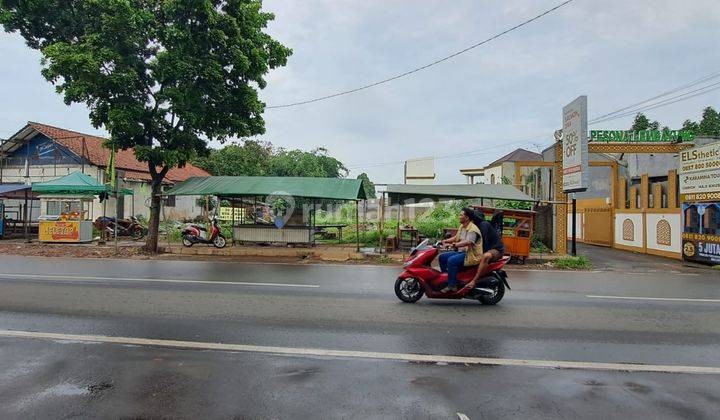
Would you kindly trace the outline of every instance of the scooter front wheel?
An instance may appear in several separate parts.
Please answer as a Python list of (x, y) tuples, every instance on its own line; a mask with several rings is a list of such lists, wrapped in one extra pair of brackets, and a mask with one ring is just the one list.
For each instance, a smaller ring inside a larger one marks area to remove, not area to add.
[(213, 245), (217, 248), (224, 248), (226, 245), (226, 239), (223, 235), (219, 234), (213, 241)]
[(396, 296), (402, 301), (406, 303), (413, 303), (419, 300), (424, 295), (424, 288), (421, 282), (414, 278), (401, 278), (396, 279), (395, 288)]

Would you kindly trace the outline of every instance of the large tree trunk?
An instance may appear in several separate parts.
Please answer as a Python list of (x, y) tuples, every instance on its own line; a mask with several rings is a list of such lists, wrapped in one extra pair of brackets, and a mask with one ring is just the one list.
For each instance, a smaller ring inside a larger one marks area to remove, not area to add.
[(154, 178), (151, 184), (152, 191), (149, 224), (148, 229), (148, 233), (145, 246), (146, 251), (154, 254), (158, 252), (159, 233), (160, 213), (161, 208), (162, 178), (152, 177)]

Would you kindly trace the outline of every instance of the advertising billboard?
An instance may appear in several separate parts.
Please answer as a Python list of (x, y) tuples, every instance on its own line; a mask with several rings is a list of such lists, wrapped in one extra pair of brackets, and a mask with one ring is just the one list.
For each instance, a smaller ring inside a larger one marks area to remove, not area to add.
[(563, 158), (563, 193), (586, 191), (588, 184), (588, 137), (587, 96), (584, 95), (577, 98), (569, 104), (564, 107), (562, 112), (563, 116), (562, 140)]
[(712, 264), (720, 264), (720, 142), (697, 147), (681, 152), (679, 156), (679, 175), (680, 197), (682, 205), (683, 235), (682, 233), (683, 246), (682, 250), (684, 259), (697, 262)]

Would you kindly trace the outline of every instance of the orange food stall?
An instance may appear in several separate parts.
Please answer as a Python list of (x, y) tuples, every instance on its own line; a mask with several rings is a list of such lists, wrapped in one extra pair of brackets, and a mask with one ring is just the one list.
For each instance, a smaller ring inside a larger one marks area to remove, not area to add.
[(74, 211), (61, 213), (59, 216), (41, 216), (39, 219), (39, 241), (44, 242), (58, 242), (81, 243), (91, 242), (93, 238), (93, 225), (91, 220), (84, 220), (83, 213)]
[(482, 212), (487, 220), (490, 220), (493, 214), (497, 211), (502, 211), (503, 215), (503, 234), (502, 239), (505, 247), (506, 253), (523, 261), (530, 256), (531, 240), (534, 230), (535, 218), (536, 212), (528, 210), (504, 209), (499, 209), (487, 207), (473, 206), (474, 210)]

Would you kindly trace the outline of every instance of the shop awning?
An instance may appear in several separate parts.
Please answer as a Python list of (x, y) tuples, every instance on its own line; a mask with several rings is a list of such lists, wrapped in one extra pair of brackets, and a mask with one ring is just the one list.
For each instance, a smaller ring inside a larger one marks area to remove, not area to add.
[[(77, 171), (63, 177), (44, 182), (33, 183), (32, 188), (32, 192), (42, 193), (64, 195), (98, 195), (102, 193), (112, 193), (111, 187), (100, 183), (94, 178), (81, 172)], [(124, 195), (130, 195), (133, 191), (124, 189), (119, 192)]]
[(307, 177), (262, 177), (240, 176), (212, 176), (210, 177), (193, 177), (177, 185), (163, 194), (168, 195), (211, 195), (225, 197), (288, 195), (295, 197), (335, 200), (358, 200), (367, 199), (360, 179), (321, 178)]
[(400, 203), (404, 204), (417, 203), (423, 200), (439, 201), (461, 199), (476, 199), (480, 198), (491, 199), (506, 200), (527, 201), (531, 202), (536, 200), (511, 185), (499, 184), (466, 184), (444, 185), (423, 185), (389, 184), (386, 189), (389, 199), (389, 204), (395, 204)]

